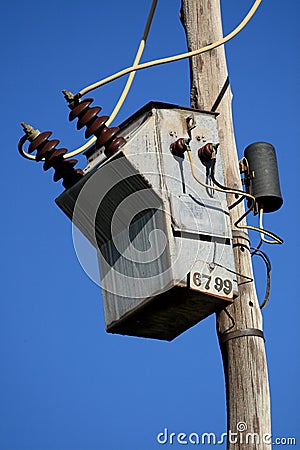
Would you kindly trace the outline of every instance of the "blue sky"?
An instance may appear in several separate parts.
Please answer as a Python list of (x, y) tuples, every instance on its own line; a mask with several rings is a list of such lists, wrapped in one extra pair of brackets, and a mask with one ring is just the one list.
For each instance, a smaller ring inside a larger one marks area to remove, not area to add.
[[(2, 253), (0, 319), (0, 450), (150, 450), (161, 447), (156, 441), (156, 435), (166, 427), (173, 432), (214, 432), (220, 434), (226, 430), (223, 369), (212, 316), (170, 343), (105, 334), (100, 289), (90, 281), (79, 265), (73, 248), (70, 223), (53, 201), (62, 190), (60, 183), (52, 183), (52, 174), (43, 172), (42, 166), (21, 158), (17, 151), (17, 143), (22, 133), (20, 122), (25, 120), (41, 130), (52, 130), (63, 146), (71, 150), (81, 144), (83, 137), (67, 119), (68, 111), (60, 91), (65, 88), (76, 92), (86, 85), (132, 64), (151, 1), (53, 1), (46, 6), (44, 2), (11, 0), (2, 5), (1, 23), (2, 173)], [(240, 157), (248, 143), (263, 140), (273, 143), (277, 151), (284, 205), (277, 213), (267, 215), (265, 224), (285, 239), (285, 245), (266, 248), (272, 262), (273, 274), (270, 304), (263, 312), (271, 390), (273, 434), (280, 437), (296, 436), (299, 442), (299, 345), (298, 318), (299, 312), (298, 227), (299, 110), (299, 4), (293, 0), (264, 0), (255, 17), (243, 32), (226, 46), (229, 73), (233, 95), (233, 107), (236, 138)], [(139, 72), (126, 102), (115, 122), (119, 123), (150, 100), (156, 100), (185, 105), (189, 105), (189, 81), (188, 62), (184, 61)], [(180, 0), (159, 0), (143, 61), (186, 51), (185, 36), (179, 20)], [(230, 32), (250, 8), (252, 1), (222, 0), (224, 31)], [(122, 79), (93, 93), (104, 114), (110, 113), (126, 81)], [(265, 268), (258, 259), (254, 266), (259, 297), (263, 295), (265, 283)]]

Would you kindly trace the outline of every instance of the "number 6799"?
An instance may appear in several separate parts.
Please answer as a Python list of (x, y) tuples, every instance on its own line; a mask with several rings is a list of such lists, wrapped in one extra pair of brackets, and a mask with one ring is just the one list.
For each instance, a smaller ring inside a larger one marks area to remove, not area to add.
[(228, 295), (232, 292), (232, 288), (233, 288), (231, 280), (227, 279), (222, 279), (221, 277), (217, 276), (218, 277), (213, 277), (210, 275), (202, 274), (198, 272), (194, 272), (193, 277), (193, 283), (198, 287), (202, 286), (204, 289), (209, 290), (211, 289), (211, 285), (218, 292), (224, 291), (224, 294)]

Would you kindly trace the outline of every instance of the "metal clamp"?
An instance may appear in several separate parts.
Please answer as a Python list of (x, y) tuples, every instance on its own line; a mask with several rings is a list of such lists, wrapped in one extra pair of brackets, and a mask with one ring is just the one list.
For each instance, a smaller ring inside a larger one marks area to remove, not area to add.
[(242, 337), (245, 336), (253, 336), (262, 338), (265, 343), (265, 339), (263, 331), (258, 329), (252, 328), (246, 328), (248, 329), (235, 330), (231, 332), (226, 332), (220, 335), (219, 338), (221, 344), (223, 344), (229, 340)]

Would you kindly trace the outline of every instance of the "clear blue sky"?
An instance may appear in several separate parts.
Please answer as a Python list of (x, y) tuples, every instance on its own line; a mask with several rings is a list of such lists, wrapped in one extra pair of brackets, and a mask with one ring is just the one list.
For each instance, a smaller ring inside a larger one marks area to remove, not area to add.
[[(127, 66), (132, 62), (151, 1), (59, 1), (45, 2), (12, 0), (3, 3), (1, 18), (1, 78), (2, 180), (0, 342), (0, 450), (151, 450), (162, 447), (156, 442), (156, 435), (166, 427), (171, 431), (221, 433), (226, 430), (224, 384), (222, 365), (213, 315), (171, 343), (105, 334), (100, 288), (89, 280), (79, 265), (72, 245), (71, 224), (54, 203), (54, 199), (62, 190), (60, 183), (53, 183), (51, 171), (44, 173), (41, 165), (24, 160), (17, 154), (17, 142), (22, 133), (20, 122), (24, 120), (43, 130), (52, 130), (63, 146), (72, 149), (82, 143), (82, 137), (67, 120), (68, 110), (60, 92), (63, 87), (76, 92), (86, 85)], [(297, 258), (299, 253), (299, 90), (299, 26), (300, 4), (294, 0), (264, 0), (248, 27), (226, 47), (232, 89), (236, 138), (240, 156), (250, 142), (262, 140), (271, 141), (277, 150), (284, 204), (281, 210), (266, 217), (266, 225), (285, 238), (284, 246), (271, 246), (267, 249), (273, 265), (273, 275), (270, 305), (263, 312), (270, 377), (274, 436), (296, 436), (300, 443), (299, 422), (299, 271)], [(138, 73), (131, 92), (116, 122), (120, 122), (151, 99), (185, 105), (189, 105), (189, 81), (188, 62), (184, 61)], [(185, 38), (179, 19), (180, 0), (160, 0), (143, 60), (175, 54), (186, 50)], [(222, 0), (225, 33), (231, 31), (252, 5), (251, 1)], [(123, 79), (95, 92), (97, 103), (109, 114), (124, 84)], [(262, 297), (265, 284), (265, 268), (259, 260), (254, 263), (258, 292)]]

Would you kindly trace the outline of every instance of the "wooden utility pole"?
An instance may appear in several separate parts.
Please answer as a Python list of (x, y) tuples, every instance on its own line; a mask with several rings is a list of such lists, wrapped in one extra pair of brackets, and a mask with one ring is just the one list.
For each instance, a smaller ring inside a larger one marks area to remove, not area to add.
[[(238, 275), (239, 295), (231, 306), (217, 314), (217, 330), (223, 359), (227, 398), (227, 449), (270, 449), (270, 401), (267, 366), (262, 327), (262, 318), (257, 299), (253, 277), (248, 235), (234, 226), (235, 221), (244, 213), (244, 207), (242, 203), (230, 210), (236, 270)], [(228, 77), (224, 48), (223, 46), (190, 59), (191, 93), (191, 107), (207, 110), (216, 109), (220, 114), (218, 118), (218, 131), (226, 185), (241, 189), (238, 157), (235, 142), (231, 107), (232, 97)], [(220, 0), (182, 0), (181, 20), (186, 32), (188, 50), (194, 50), (216, 41), (223, 36), (221, 19)], [(236, 201), (233, 195), (228, 195), (229, 205)], [(258, 437), (249, 435), (246, 443), (247, 434), (257, 433)], [(229, 431), (239, 434), (230, 436)]]

